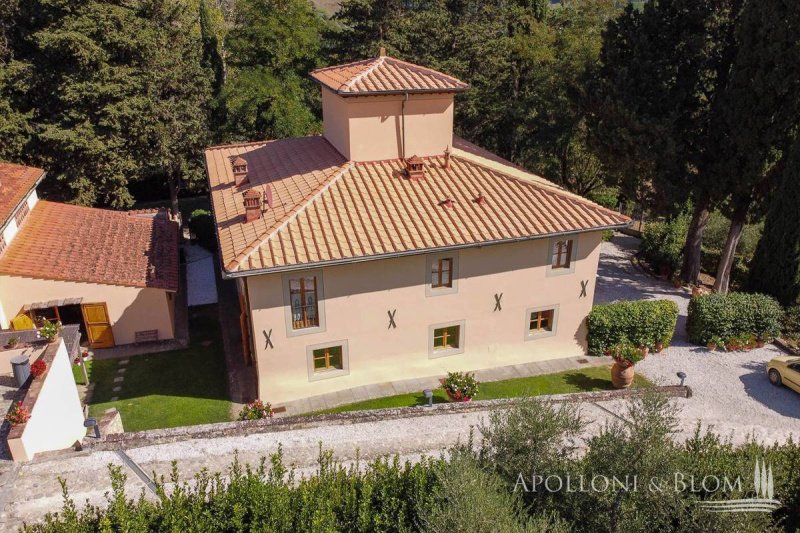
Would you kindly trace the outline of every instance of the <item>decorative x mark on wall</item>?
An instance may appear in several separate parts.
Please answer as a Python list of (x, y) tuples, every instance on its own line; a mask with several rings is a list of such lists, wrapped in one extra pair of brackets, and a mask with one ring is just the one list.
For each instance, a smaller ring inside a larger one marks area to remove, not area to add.
[(494, 295), (495, 300), (495, 304), (494, 311), (501, 311), (502, 309), (501, 302), (502, 296), (503, 298), (503, 293), (499, 293)]
[(587, 289), (589, 282), (589, 280), (584, 280), (586, 281), (581, 281), (581, 292), (579, 297), (586, 297), (587, 295)]
[(395, 321), (396, 309), (393, 310), (387, 311), (389, 318), (389, 325), (387, 329), (397, 328)]
[(263, 330), (263, 334), (265, 338), (266, 342), (265, 349), (272, 348), (274, 348), (272, 341), (271, 342), (272, 329), (270, 329), (268, 333), (266, 330)]

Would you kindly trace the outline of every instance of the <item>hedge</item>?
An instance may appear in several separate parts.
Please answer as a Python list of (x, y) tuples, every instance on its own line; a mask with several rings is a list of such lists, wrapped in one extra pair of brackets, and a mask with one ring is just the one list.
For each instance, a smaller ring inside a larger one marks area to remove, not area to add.
[(800, 339), (800, 305), (796, 305), (788, 308), (787, 307), (782, 326), (784, 336), (794, 340)]
[(753, 335), (765, 341), (770, 341), (780, 335), (784, 311), (774, 298), (766, 295), (735, 292), (728, 293), (713, 293), (693, 298), (689, 304), (687, 330), (690, 341), (696, 344), (705, 345), (713, 338), (726, 339)]
[(216, 240), (214, 223), (211, 212), (205, 209), (196, 209), (191, 214), (188, 223), (191, 230), (196, 236), (198, 244), (212, 252), (216, 251)]
[(669, 300), (642, 300), (640, 301), (624, 301), (598, 305), (593, 308), (587, 320), (588, 330), (588, 350), (591, 355), (602, 355), (614, 345), (624, 342), (629, 342), (637, 346), (646, 346), (653, 349), (658, 342), (668, 347), (674, 334), (678, 313), (677, 303)]

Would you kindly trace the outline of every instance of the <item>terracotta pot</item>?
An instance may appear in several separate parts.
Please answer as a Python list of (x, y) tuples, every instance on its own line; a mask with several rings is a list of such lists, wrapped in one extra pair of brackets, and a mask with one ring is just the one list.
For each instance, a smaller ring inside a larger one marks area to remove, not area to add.
[(621, 389), (629, 388), (633, 382), (634, 376), (634, 366), (632, 365), (626, 367), (615, 361), (611, 368), (611, 372), (612, 384), (614, 388)]
[(473, 399), (471, 397), (467, 397), (457, 396), (452, 393), (447, 389), (445, 389), (446, 394), (451, 402), (469, 402)]
[(647, 346), (642, 346), (638, 348), (640, 349), (639, 350), (644, 358), (645, 357), (649, 354), (649, 347)]
[(681, 288), (682, 286), (682, 282), (679, 280), (673, 280), (673, 286), (676, 288)]
[(756, 342), (756, 347), (759, 348), (763, 348), (765, 345), (766, 344), (764, 340), (760, 339), (757, 339)]
[(717, 347), (717, 344), (713, 343), (709, 343), (708, 342), (707, 347), (710, 351), (716, 351)]
[(656, 353), (659, 353), (663, 351), (664, 347), (663, 343), (661, 342), (657, 342), (654, 348)]

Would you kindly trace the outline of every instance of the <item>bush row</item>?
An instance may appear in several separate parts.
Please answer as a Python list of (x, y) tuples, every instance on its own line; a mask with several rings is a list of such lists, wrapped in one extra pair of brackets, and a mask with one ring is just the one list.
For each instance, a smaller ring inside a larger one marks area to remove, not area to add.
[(674, 334), (678, 313), (677, 303), (669, 300), (644, 300), (640, 301), (625, 301), (598, 305), (593, 308), (588, 318), (588, 352), (593, 355), (602, 355), (613, 346), (628, 341), (636, 346), (646, 346), (652, 349), (659, 343), (668, 346)]
[(761, 294), (732, 292), (728, 293), (712, 293), (693, 298), (689, 304), (687, 329), (690, 342), (705, 345), (714, 339), (742, 338), (751, 335), (768, 342), (780, 335), (784, 312), (780, 305), (774, 298)]

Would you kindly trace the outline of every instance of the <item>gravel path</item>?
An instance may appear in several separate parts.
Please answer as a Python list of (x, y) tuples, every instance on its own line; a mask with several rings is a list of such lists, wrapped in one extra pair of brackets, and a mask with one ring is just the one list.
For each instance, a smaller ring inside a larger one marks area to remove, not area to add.
[(636, 370), (658, 384), (673, 384), (677, 382), (676, 372), (682, 371), (687, 374), (686, 384), (692, 387), (695, 396), (684, 404), (681, 416), (683, 432), (692, 432), (699, 421), (736, 442), (741, 442), (752, 436), (764, 442), (783, 442), (791, 435), (800, 436), (800, 396), (786, 388), (778, 388), (771, 385), (766, 376), (766, 364), (771, 358), (782, 354), (780, 350), (771, 345), (745, 353), (711, 352), (703, 347), (689, 344), (686, 335), (686, 315), (690, 294), (687, 290), (675, 289), (671, 284), (653, 278), (632, 265), (629, 259), (639, 244), (633, 237), (618, 235), (611, 242), (603, 244), (595, 302), (600, 303), (623, 299), (667, 298), (677, 302), (680, 311), (677, 329), (672, 346), (660, 354), (652, 354), (636, 366)]

